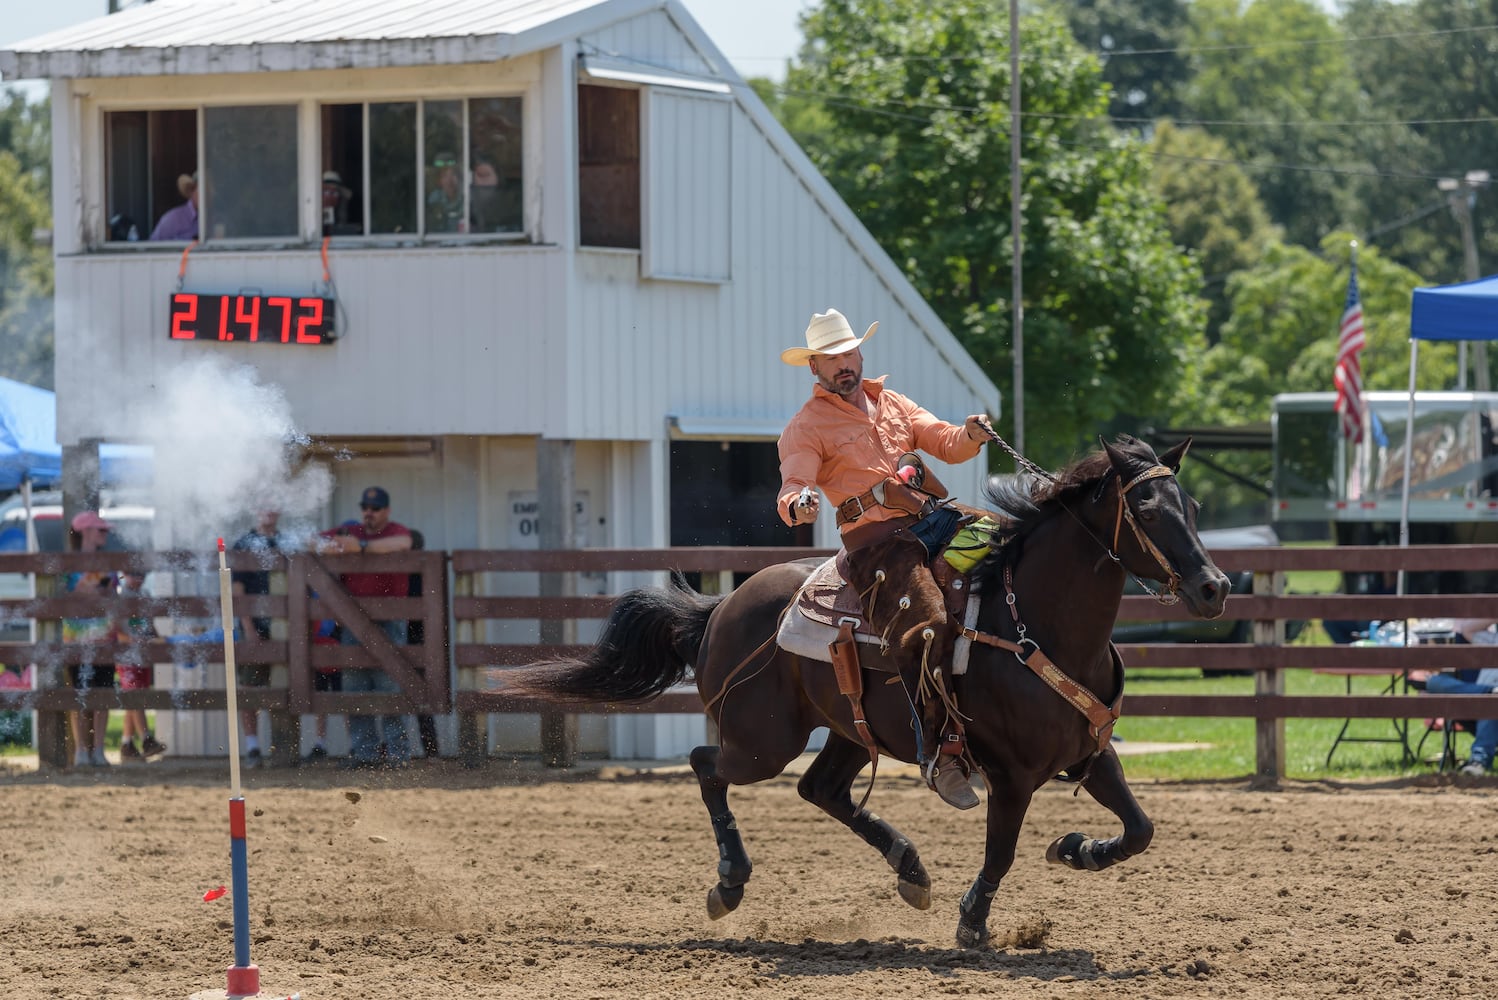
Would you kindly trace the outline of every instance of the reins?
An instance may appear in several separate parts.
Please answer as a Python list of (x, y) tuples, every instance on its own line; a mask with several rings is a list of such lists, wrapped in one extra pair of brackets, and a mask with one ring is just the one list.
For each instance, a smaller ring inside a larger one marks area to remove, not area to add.
[[(1141, 483), (1162, 476), (1174, 476), (1174, 472), (1166, 466), (1157, 464), (1120, 486), (1118, 511), (1112, 545), (1105, 544), (1069, 507), (1064, 508), (1104, 550), (1110, 559), (1122, 568), (1122, 562), (1118, 554), (1118, 544), (1122, 523), (1126, 519), (1142, 549), (1151, 555), (1168, 577), (1163, 592), (1157, 591), (1136, 574), (1130, 573), (1145, 591), (1163, 605), (1169, 606), (1178, 602), (1177, 591), (1182, 580), (1157, 547), (1138, 525), (1125, 499), (1128, 492)], [(979, 425), (991, 439), (1015, 460), (1017, 466), (1046, 481), (1056, 483), (1056, 477), (1020, 454), (999, 435), (987, 420), (980, 420)]]
[[(1091, 769), (1093, 760), (1108, 747), (1117, 721), (1121, 716), (1123, 684), (1111, 705), (1106, 705), (1089, 689), (1061, 671), (1036, 642), (1026, 636), (1027, 629), (1019, 615), (1013, 584), (1013, 566), (1006, 562), (1003, 573), (1005, 597), (1019, 640), (1013, 642), (965, 625), (959, 626), (959, 634), (971, 641), (1012, 652), (1020, 662), (1086, 718), (1096, 746), (1078, 781), (1084, 782)], [(1069, 506), (1063, 507), (1099, 545), (1115, 563), (1122, 567), (1118, 546), (1123, 524), (1127, 522), (1142, 550), (1150, 555), (1168, 577), (1162, 592), (1156, 592), (1141, 580), (1141, 586), (1163, 604), (1175, 604), (1181, 578), (1158, 547), (1141, 528), (1127, 502), (1127, 494), (1142, 483), (1158, 478), (1175, 476), (1173, 470), (1162, 464), (1155, 464), (1126, 482), (1120, 481), (1112, 544), (1105, 544)], [(1053, 483), (1055, 478), (1016, 452), (984, 421), (982, 426), (989, 436), (1027, 470)]]

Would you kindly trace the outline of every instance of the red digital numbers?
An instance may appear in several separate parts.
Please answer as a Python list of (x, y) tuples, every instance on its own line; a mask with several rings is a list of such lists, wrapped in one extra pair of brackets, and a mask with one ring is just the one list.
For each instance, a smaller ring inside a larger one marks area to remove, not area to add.
[(196, 322), (198, 311), (198, 295), (179, 293), (173, 295), (172, 306), (171, 339), (195, 339), (196, 334), (192, 326)]
[[(252, 342), (257, 341), (259, 336), (259, 324), (261, 301), (260, 297), (252, 297), (240, 296), (235, 298), (235, 319), (236, 323), (247, 325), (250, 333), (248, 339)], [(246, 309), (246, 303), (249, 303), (249, 310)]]
[(174, 293), (171, 300), (169, 337), (175, 340), (215, 340), (221, 342), (249, 342), (290, 343), (314, 345), (331, 343), (335, 339), (334, 300), (317, 297), (242, 295), (202, 295), (195, 293)]

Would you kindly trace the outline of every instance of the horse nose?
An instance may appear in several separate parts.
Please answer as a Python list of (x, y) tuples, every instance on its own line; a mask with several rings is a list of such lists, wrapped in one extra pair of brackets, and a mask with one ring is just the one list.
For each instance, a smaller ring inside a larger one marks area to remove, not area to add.
[(1215, 570), (1207, 574), (1201, 585), (1200, 596), (1204, 604), (1211, 607), (1222, 607), (1232, 589), (1232, 584), (1228, 577), (1219, 570)]

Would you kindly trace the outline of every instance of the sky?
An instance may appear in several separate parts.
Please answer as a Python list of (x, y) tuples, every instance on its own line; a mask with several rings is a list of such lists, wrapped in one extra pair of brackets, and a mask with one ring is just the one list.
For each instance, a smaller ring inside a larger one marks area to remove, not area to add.
[[(798, 15), (804, 8), (815, 5), (811, 0), (684, 0), (685, 6), (742, 75), (783, 78), (785, 64), (800, 46)], [(109, 0), (0, 0), (6, 11), (0, 22), (0, 47), (106, 14)]]

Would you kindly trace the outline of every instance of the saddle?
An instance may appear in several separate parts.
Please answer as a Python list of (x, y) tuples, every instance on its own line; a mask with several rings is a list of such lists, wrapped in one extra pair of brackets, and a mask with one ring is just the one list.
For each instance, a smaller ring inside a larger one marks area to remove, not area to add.
[[(882, 749), (866, 718), (862, 703), (864, 680), (856, 642), (874, 643), (885, 653), (894, 645), (889, 634), (900, 614), (911, 606), (908, 598), (896, 599), (887, 594), (883, 606), (896, 609), (885, 622), (872, 621), (859, 589), (850, 582), (847, 546), (811, 572), (782, 617), (776, 643), (792, 653), (831, 663), (840, 693), (848, 699), (855, 730), (868, 753), (872, 768), (870, 783), (858, 807), (862, 809), (872, 789)], [(912, 518), (852, 529), (861, 534), (872, 528), (881, 534), (875, 579), (896, 581), (913, 579), (914, 559), (926, 563), (941, 592), (944, 607), (943, 625), (975, 621), (978, 605), (966, 578), (942, 558), (927, 560), (926, 547), (913, 537), (899, 537)], [(905, 665), (901, 656), (872, 657), (870, 668), (897, 675)], [(951, 646), (954, 652), (953, 672), (957, 674), (956, 652), (960, 644), (964, 671), (970, 644), (958, 634)], [(862, 537), (863, 547), (871, 548), (876, 544)], [(943, 637), (941, 647), (949, 646)]]
[[(887, 646), (875, 624), (870, 622), (857, 589), (848, 582), (846, 567), (847, 549), (840, 549), (838, 553), (814, 569), (796, 596), (792, 608), (794, 614), (785, 616), (790, 625), (783, 623), (777, 640), (780, 646), (796, 654), (830, 662), (824, 651), (803, 648), (807, 643), (798, 641), (799, 636), (807, 634), (808, 630), (798, 628), (792, 619), (797, 615), (814, 624), (835, 630), (846, 624), (851, 626), (855, 640)], [(928, 564), (933, 576), (942, 591), (949, 618), (961, 621), (967, 608), (970, 587), (966, 574), (960, 573), (939, 557)], [(814, 629), (811, 634), (818, 638), (826, 633)], [(781, 640), (788, 640), (799, 648), (792, 648)]]
[[(844, 580), (838, 568), (839, 553), (813, 569), (782, 620), (776, 638), (778, 647), (801, 657), (831, 664), (833, 660), (829, 648), (843, 624), (849, 624), (853, 641), (885, 648), (881, 636), (868, 625), (856, 590)], [(949, 614), (969, 629), (975, 628), (980, 596), (963, 575), (933, 566), (933, 572), (949, 597)], [(954, 645), (952, 673), (959, 676), (966, 672), (972, 641), (959, 633)], [(890, 659), (881, 657), (862, 664), (864, 668), (887, 673), (896, 673), (899, 665)], [(953, 577), (943, 584), (942, 577), (949, 571)]]

